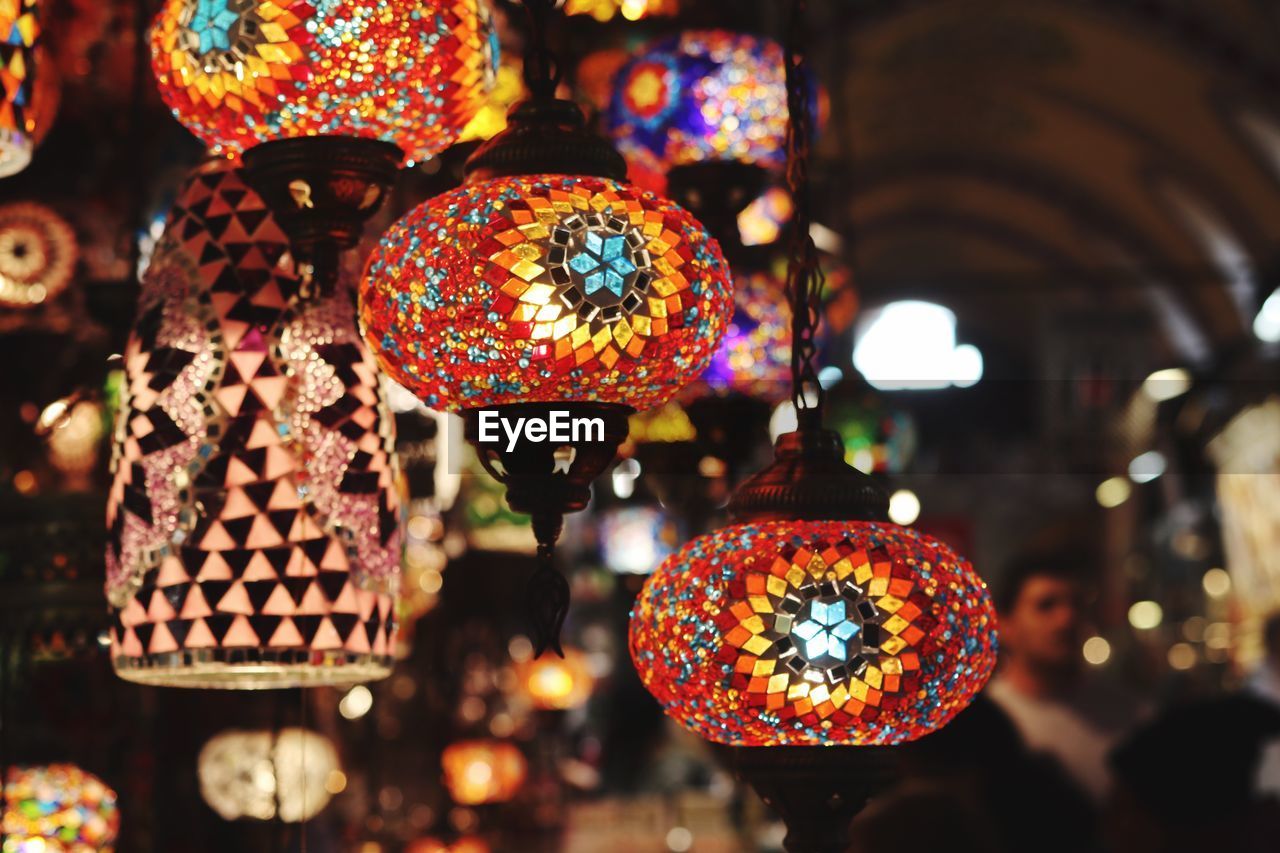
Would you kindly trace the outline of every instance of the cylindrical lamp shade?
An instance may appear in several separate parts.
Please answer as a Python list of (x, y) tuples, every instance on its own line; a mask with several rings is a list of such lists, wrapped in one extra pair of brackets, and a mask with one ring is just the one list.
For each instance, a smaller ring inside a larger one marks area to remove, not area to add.
[(31, 202), (19, 202), (0, 206), (0, 307), (10, 309), (28, 309), (44, 304), (64, 291), (73, 278), (78, 252), (75, 234), (71, 226), (57, 213), (44, 205)]
[(674, 167), (713, 161), (736, 161), (780, 170), (786, 163), (787, 101), (783, 50), (770, 40), (718, 30), (686, 32), (658, 40), (640, 50), (616, 77), (613, 98), (607, 116), (609, 132), (632, 167), (642, 173), (664, 174)]
[(331, 776), (341, 771), (335, 746), (325, 737), (305, 729), (290, 728), (279, 731), (227, 731), (210, 738), (198, 756), (198, 771), (201, 793), (207, 804), (224, 819), (280, 820), (288, 824), (309, 820), (319, 813), (331, 799), (329, 788)]
[(284, 233), (236, 169), (200, 170), (182, 190), (143, 281), (138, 319), (125, 351), (126, 382), (117, 421), (108, 512), (107, 594), (113, 607), (112, 656), (117, 673), (129, 680), (174, 686), (253, 688), (364, 681), (388, 675), (394, 646), (393, 595), (399, 579), (400, 519), (393, 419), (379, 386), (377, 368), (357, 335), (351, 293), (317, 294), (296, 274)]
[(0, 6), (0, 177), (10, 176), (23, 170), (30, 162), (35, 148), (46, 132), (56, 109), (57, 91), (52, 75), (53, 69), (43, 53), (38, 0), (5, 0)]
[(473, 740), (449, 744), (442, 753), (442, 764), (445, 783), (455, 803), (467, 806), (506, 802), (513, 798), (524, 782), (527, 772), (527, 762), (517, 747), (505, 741)]
[(5, 786), (5, 808), (3, 820), (4, 853), (108, 853), (114, 851), (120, 824), (116, 793), (95, 776), (69, 764), (54, 764), (40, 767), (9, 767)]
[(486, 0), (325, 0), (166, 0), (153, 26), (151, 39), (153, 66), (161, 94), (178, 119), (215, 151), (235, 152), (267, 140), (316, 135), (344, 135), (378, 139), (398, 145), (409, 160), (422, 160), (450, 146), (483, 103), (496, 69), (496, 46)]
[(367, 337), (385, 371), (432, 408), (451, 411), (524, 402), (594, 401), (645, 409), (660, 405), (704, 369), (731, 312), (731, 282), (719, 247), (687, 212), (670, 202), (626, 184), (602, 178), (544, 175), (495, 179), (461, 187), (427, 202), (391, 227), (370, 259), (361, 293), (361, 314)]
[(733, 525), (692, 541), (648, 578), (631, 617), (630, 654), (645, 685), (677, 722), (707, 740), (735, 746), (888, 745), (911, 741), (943, 726), (972, 700), (992, 673), (996, 661), (994, 608), (984, 583), (949, 547), (909, 529), (875, 522), (779, 521)]
[(718, 392), (737, 392), (776, 402), (790, 396), (790, 339), (791, 313), (784, 282), (769, 273), (761, 272), (736, 276), (734, 290), (735, 310), (726, 332), (701, 379), (705, 385)]

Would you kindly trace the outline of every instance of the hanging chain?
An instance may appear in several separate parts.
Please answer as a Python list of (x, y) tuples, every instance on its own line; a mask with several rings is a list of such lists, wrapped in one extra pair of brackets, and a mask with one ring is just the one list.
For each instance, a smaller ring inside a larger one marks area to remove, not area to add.
[(523, 57), (523, 75), (525, 83), (536, 100), (552, 100), (563, 75), (557, 58), (548, 45), (548, 24), (555, 9), (560, 5), (558, 0), (523, 0), (527, 12), (530, 30)]
[(792, 310), (792, 398), (800, 425), (816, 425), (820, 423), (825, 394), (818, 380), (815, 362), (817, 352), (816, 333), (820, 318), (821, 297), (825, 278), (821, 269), (818, 252), (810, 232), (811, 214), (809, 165), (813, 132), (813, 87), (806, 71), (804, 51), (806, 0), (791, 0), (789, 25), (785, 46), (785, 70), (789, 117), (787, 139), (788, 160), (787, 180), (794, 204), (793, 236), (787, 278), (787, 288)]

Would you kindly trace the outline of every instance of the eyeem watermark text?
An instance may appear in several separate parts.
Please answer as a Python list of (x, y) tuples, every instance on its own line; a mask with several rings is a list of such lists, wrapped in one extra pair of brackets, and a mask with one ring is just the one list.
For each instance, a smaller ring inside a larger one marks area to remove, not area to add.
[(512, 452), (521, 440), (536, 443), (550, 442), (579, 444), (605, 441), (605, 419), (598, 417), (576, 417), (564, 410), (551, 410), (544, 416), (513, 417), (496, 410), (482, 410), (478, 416), (478, 441), (482, 444), (497, 444), (506, 439), (506, 452)]

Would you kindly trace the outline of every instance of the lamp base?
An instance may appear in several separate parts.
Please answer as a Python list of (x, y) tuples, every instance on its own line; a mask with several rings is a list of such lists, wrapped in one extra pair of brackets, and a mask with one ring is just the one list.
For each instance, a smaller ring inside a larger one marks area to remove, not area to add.
[(716, 750), (725, 766), (740, 780), (750, 784), (763, 801), (781, 817), (788, 830), (783, 844), (788, 853), (844, 853), (849, 847), (849, 828), (853, 819), (872, 798), (892, 785), (898, 775), (898, 753), (903, 747), (789, 746), (783, 747), (740, 747), (716, 745)]
[(335, 273), (338, 254), (357, 245), (365, 223), (380, 207), (403, 159), (403, 151), (393, 144), (375, 139), (331, 135), (290, 138), (266, 142), (248, 149), (242, 155), (246, 179), (263, 198), (291, 240), (293, 252), (300, 261), (318, 266), (321, 276)]

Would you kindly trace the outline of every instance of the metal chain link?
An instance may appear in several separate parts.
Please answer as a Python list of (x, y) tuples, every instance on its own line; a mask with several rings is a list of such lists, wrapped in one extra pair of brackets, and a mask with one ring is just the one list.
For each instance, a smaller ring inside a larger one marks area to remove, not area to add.
[(789, 116), (787, 139), (787, 181), (794, 203), (793, 236), (787, 278), (787, 288), (792, 310), (792, 398), (800, 425), (820, 424), (825, 395), (818, 380), (815, 362), (817, 352), (816, 333), (820, 318), (820, 302), (825, 278), (820, 266), (819, 254), (810, 232), (812, 224), (809, 167), (813, 129), (812, 86), (807, 74), (804, 53), (806, 0), (791, 0), (789, 25), (785, 43), (785, 69)]
[(549, 47), (547, 38), (548, 24), (552, 14), (561, 4), (556, 0), (522, 0), (528, 15), (530, 30), (523, 57), (523, 74), (524, 80), (534, 98), (540, 100), (552, 100), (562, 77), (562, 71), (558, 59)]

